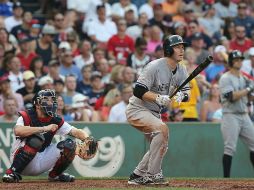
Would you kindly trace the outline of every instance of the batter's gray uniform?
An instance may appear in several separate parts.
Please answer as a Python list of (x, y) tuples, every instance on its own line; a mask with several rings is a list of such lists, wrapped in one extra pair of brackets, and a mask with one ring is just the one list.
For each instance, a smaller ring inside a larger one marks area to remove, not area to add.
[(226, 93), (231, 92), (242, 90), (248, 88), (246, 79), (242, 76), (238, 77), (234, 75), (229, 72), (224, 73), (219, 81), (219, 86), (221, 95), (223, 116), (222, 118), (221, 129), (224, 141), (224, 154), (232, 156), (236, 149), (237, 141), (239, 136), (243, 141), (243, 142), (247, 144), (252, 153), (254, 150), (254, 127), (252, 122), (248, 114), (247, 107), (247, 100), (248, 102), (247, 96), (245, 96), (236, 101), (230, 102), (225, 96)]
[[(126, 115), (129, 123), (136, 128), (141, 131), (147, 136), (150, 141), (150, 149), (145, 155), (134, 171), (134, 173), (140, 176), (153, 175), (161, 172), (161, 166), (163, 158), (167, 150), (168, 144), (168, 129), (167, 125), (163, 123), (160, 117), (160, 111), (162, 107), (155, 102), (150, 102), (142, 100), (134, 96), (132, 96), (129, 101), (126, 112)], [(152, 61), (148, 64), (143, 70), (136, 83), (145, 87), (150, 91), (162, 95), (170, 95), (174, 90), (178, 86), (189, 76), (184, 65), (177, 64), (177, 69), (174, 75), (172, 71), (167, 63), (167, 58), (163, 58)], [(189, 85), (187, 84), (182, 91), (189, 91)]]

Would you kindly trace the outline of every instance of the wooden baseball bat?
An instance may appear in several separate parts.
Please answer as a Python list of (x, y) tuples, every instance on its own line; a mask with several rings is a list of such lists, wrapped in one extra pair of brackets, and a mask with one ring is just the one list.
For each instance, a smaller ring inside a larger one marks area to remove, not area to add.
[(188, 83), (194, 78), (201, 72), (213, 61), (213, 57), (210, 55), (195, 69), (183, 83), (170, 95), (170, 98), (174, 97), (176, 94), (178, 92)]

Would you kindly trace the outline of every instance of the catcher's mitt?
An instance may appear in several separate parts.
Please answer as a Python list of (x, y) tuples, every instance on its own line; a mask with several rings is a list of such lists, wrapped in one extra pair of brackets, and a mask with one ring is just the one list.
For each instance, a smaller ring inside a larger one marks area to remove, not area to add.
[(77, 143), (76, 151), (76, 155), (77, 155), (81, 158), (85, 160), (86, 160), (90, 159), (94, 157), (97, 151), (98, 147), (98, 141), (97, 141), (92, 137), (88, 137), (79, 143)]

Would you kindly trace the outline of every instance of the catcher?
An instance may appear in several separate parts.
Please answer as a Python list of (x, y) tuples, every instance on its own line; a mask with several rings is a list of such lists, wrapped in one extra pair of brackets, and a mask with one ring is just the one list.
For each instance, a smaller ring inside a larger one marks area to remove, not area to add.
[[(82, 159), (90, 159), (94, 156), (98, 148), (98, 143), (85, 132), (72, 126), (66, 122), (56, 114), (57, 106), (57, 99), (54, 91), (49, 89), (38, 91), (38, 93), (33, 97), (33, 107), (26, 111), (19, 112), (20, 116), (18, 119), (14, 128), (14, 132), (16, 139), (12, 146), (11, 157), (11, 167), (7, 169), (2, 179), (6, 183), (18, 182), (22, 179), (21, 175), (36, 176), (48, 171), (50, 171), (48, 175), (49, 181), (72, 182), (75, 180), (75, 176), (65, 173), (63, 173), (73, 161), (75, 155), (79, 155)], [(82, 141), (78, 144), (69, 138), (53, 145), (51, 142), (55, 134), (62, 135), (69, 135)]]

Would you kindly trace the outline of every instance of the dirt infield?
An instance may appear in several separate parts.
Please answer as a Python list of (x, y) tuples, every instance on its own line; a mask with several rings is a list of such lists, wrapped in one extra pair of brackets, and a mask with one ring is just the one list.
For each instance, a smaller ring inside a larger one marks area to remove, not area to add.
[[(26, 189), (30, 190), (51, 189), (49, 190), (62, 189), (69, 190), (90, 188), (88, 189), (103, 188), (114, 188), (114, 189), (118, 188), (125, 189), (136, 188), (140, 189), (142, 186), (138, 186), (128, 185), (126, 180), (77, 180), (73, 183), (61, 183), (49, 182), (46, 180), (24, 180), (23, 182), (17, 183), (8, 184), (0, 183), (0, 189), (7, 190), (26, 190)], [(241, 180), (239, 179), (233, 179), (227, 180), (223, 179), (219, 180), (212, 179), (206, 180), (208, 179), (169, 179), (169, 184), (166, 188), (172, 189), (183, 188), (197, 189), (226, 190), (254, 190), (254, 180), (246, 179)], [(152, 186), (155, 187), (164, 187), (162, 186)]]

